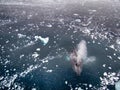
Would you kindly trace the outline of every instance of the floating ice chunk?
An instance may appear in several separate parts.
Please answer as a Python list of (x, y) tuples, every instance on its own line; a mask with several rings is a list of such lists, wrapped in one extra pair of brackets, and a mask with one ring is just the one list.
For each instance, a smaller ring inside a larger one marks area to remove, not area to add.
[(89, 84), (90, 89), (92, 86), (92, 84)]
[(1, 76), (0, 79), (1, 80), (5, 77)]
[(48, 70), (45, 72), (49, 72), (50, 73), (54, 71), (52, 70)]
[(32, 90), (38, 90), (36, 88), (32, 88)]
[(10, 61), (8, 60), (6, 60), (5, 63), (6, 64), (10, 63)]
[[(114, 72), (107, 72), (109, 73), (105, 72), (104, 72), (103, 76), (104, 75), (103, 79), (102, 77), (100, 77), (101, 83), (101, 85), (105, 86), (110, 85), (114, 85), (116, 81), (120, 80), (119, 79), (119, 75), (118, 77), (117, 74)], [(106, 89), (105, 88), (105, 90), (106, 90)]]
[(112, 59), (112, 56), (108, 55), (106, 56), (111, 59)]
[(92, 12), (96, 12), (98, 10), (90, 10), (92, 9), (88, 10), (88, 11)]
[(120, 60), (120, 57), (117, 58)]
[(106, 76), (107, 76), (107, 72), (104, 72), (103, 75)]
[(112, 67), (108, 67), (108, 69), (112, 69)]
[(81, 20), (79, 19), (74, 20), (77, 22), (81, 22)]
[(19, 33), (18, 36), (18, 38), (23, 38), (27, 36)]
[(115, 49), (114, 45), (112, 45), (108, 47), (111, 47), (109, 48)]
[(116, 90), (120, 90), (120, 82), (119, 80), (116, 84), (115, 82), (115, 88)]
[(9, 88), (14, 82), (18, 76), (17, 74), (14, 75), (9, 77), (5, 77), (3, 81), (0, 82), (0, 86), (7, 87)]
[(77, 33), (77, 30), (74, 30), (73, 33)]
[(43, 67), (43, 69), (47, 69), (47, 67)]
[(65, 84), (68, 84), (68, 81), (65, 81)]
[(49, 37), (43, 38), (40, 36), (35, 36), (35, 40), (37, 41), (39, 40), (44, 44), (42, 45), (46, 45), (49, 41)]
[(48, 60), (42, 60), (42, 63), (48, 63)]
[(103, 64), (103, 67), (106, 67), (106, 64)]
[(31, 19), (33, 15), (32, 16), (31, 14), (27, 16), (27, 19)]
[(89, 29), (87, 28), (85, 28), (84, 33), (89, 34), (91, 33)]
[(35, 42), (34, 41), (30, 41), (27, 45), (23, 46), (26, 47), (31, 46), (35, 44)]
[(108, 50), (108, 48), (105, 48), (105, 50)]
[(32, 55), (32, 57), (36, 58), (40, 55), (36, 52), (34, 52)]
[(49, 39), (49, 37), (42, 39), (41, 37), (41, 40), (44, 44), (45, 45), (48, 43)]
[(6, 42), (6, 44), (10, 42), (8, 39)]
[(27, 74), (40, 67), (41, 67), (41, 63), (40, 65), (38, 65), (32, 66), (34, 65), (29, 66), (26, 70), (19, 74), (21, 75), (18, 76), (22, 77), (25, 77)]
[(55, 66), (58, 67), (58, 65)]
[(24, 55), (23, 53), (21, 56), (20, 54), (20, 59), (25, 56)]
[(46, 25), (47, 27), (51, 28), (52, 26), (53, 25), (50, 24)]
[(116, 43), (120, 45), (120, 39), (119, 37), (116, 41)]
[(36, 51), (40, 51), (42, 49), (38, 48), (37, 47)]
[(78, 89), (79, 90), (83, 90), (80, 86)]
[(72, 14), (75, 16), (79, 16), (80, 15), (76, 13)]

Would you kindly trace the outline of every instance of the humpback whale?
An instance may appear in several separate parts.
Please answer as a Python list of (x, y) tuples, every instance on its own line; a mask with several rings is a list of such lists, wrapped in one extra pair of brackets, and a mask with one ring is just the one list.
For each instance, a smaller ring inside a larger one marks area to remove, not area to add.
[(82, 71), (82, 67), (85, 60), (86, 58), (87, 60), (87, 49), (86, 42), (87, 41), (84, 40), (80, 41), (76, 48), (71, 52), (73, 53), (70, 53), (70, 59), (72, 66), (73, 70), (75, 71), (77, 75), (80, 75)]

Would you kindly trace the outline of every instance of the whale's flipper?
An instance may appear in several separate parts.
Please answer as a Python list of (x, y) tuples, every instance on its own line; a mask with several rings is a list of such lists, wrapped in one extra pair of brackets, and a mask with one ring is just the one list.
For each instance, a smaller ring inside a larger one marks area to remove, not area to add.
[(96, 57), (94, 56), (89, 56), (91, 57), (87, 57), (87, 58), (83, 60), (83, 63), (84, 65), (92, 63), (95, 61), (96, 61)]

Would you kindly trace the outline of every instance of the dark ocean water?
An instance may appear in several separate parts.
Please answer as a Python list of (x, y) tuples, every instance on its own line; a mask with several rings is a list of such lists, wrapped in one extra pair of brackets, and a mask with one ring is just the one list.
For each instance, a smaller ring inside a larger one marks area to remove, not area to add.
[[(107, 90), (107, 88), (110, 90), (115, 90), (115, 83), (119, 81), (120, 75), (119, 71), (120, 69), (120, 11), (119, 6), (114, 7), (110, 4), (103, 3), (95, 4), (88, 3), (83, 6), (78, 4), (73, 4), (63, 5), (59, 4), (51, 6), (51, 5), (44, 6), (44, 5), (37, 6), (25, 5), (0, 5), (0, 65), (0, 89), (3, 90)], [(69, 52), (71, 52), (81, 40), (85, 40), (87, 43), (88, 52), (88, 56), (92, 56), (96, 57), (96, 60), (83, 66), (83, 70), (80, 76), (77, 76), (75, 72), (72, 69), (71, 64), (66, 58)], [(43, 38), (50, 37), (48, 42), (45, 46), (40, 40), (36, 40), (35, 36), (40, 36)]]

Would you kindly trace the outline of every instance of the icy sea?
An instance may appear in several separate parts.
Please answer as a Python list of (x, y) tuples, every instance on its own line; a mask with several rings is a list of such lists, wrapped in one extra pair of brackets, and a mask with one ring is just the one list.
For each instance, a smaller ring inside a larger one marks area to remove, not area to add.
[[(64, 4), (58, 3), (53, 5), (49, 4), (42, 4), (38, 5), (28, 4), (0, 4), (0, 90), (120, 90), (120, 30), (120, 2), (113, 2), (115, 3), (107, 2), (87, 2), (80, 4), (76, 3)], [(72, 68), (70, 61), (68, 59), (69, 55), (68, 55), (81, 40), (85, 40), (87, 43), (88, 52), (88, 56), (94, 56), (96, 59), (87, 64), (83, 66), (83, 70), (80, 76), (76, 75)]]

